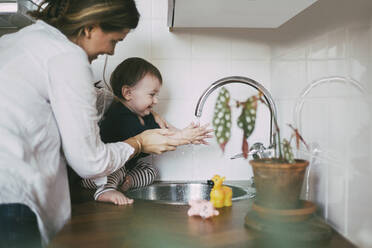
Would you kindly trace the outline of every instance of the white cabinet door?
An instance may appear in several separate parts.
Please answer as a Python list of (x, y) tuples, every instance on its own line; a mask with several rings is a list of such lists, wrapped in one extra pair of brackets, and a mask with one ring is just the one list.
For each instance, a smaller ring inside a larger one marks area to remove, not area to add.
[(317, 1), (318, 0), (168, 0), (168, 27), (197, 27), (220, 28), (276, 28), (278, 27)]

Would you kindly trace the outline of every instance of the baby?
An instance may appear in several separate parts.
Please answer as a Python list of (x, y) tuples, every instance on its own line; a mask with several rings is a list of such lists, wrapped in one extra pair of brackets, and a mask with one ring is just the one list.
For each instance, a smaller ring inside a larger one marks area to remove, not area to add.
[[(160, 128), (155, 120), (152, 111), (153, 106), (158, 103), (158, 94), (162, 85), (162, 78), (158, 69), (153, 65), (144, 59), (133, 57), (125, 60), (117, 66), (112, 75), (110, 81), (111, 86), (114, 96), (114, 100), (104, 116), (100, 124), (100, 132), (103, 142), (108, 143), (121, 141), (134, 136), (148, 129)], [(142, 153), (129, 161), (125, 165), (115, 172), (107, 177), (96, 179), (84, 179), (80, 182), (84, 188), (97, 189), (94, 195), (95, 200), (105, 202), (111, 202), (118, 205), (130, 204), (134, 201), (125, 196), (122, 192), (132, 188), (142, 187), (151, 184), (155, 179), (157, 175), (157, 170), (142, 159), (149, 154)], [(175, 134), (171, 137), (188, 139), (190, 143), (199, 144), (201, 143), (206, 144), (204, 139), (212, 136), (208, 134), (213, 130), (207, 129), (207, 125), (201, 126), (191, 123), (188, 127), (180, 130), (168, 125)]]

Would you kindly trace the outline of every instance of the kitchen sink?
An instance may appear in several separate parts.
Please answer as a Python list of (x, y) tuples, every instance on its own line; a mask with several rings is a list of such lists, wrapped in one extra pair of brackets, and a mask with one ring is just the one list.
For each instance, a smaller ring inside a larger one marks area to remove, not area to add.
[[(187, 205), (189, 200), (202, 199), (209, 200), (209, 195), (212, 187), (206, 183), (200, 182), (158, 182), (142, 188), (133, 189), (125, 193), (128, 197), (133, 199), (142, 200), (152, 201), (158, 203), (177, 205)], [(244, 199), (253, 198), (255, 191), (253, 188), (246, 188), (225, 184), (224, 184), (232, 189), (233, 196), (232, 197), (232, 201), (236, 201)]]

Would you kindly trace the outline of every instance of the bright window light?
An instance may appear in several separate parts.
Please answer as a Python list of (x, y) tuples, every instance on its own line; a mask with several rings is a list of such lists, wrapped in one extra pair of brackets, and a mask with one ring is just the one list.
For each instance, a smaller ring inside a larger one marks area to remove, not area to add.
[(18, 6), (17, 2), (7, 3), (8, 2), (4, 2), (0, 3), (0, 14), (5, 13), (14, 13), (18, 11)]

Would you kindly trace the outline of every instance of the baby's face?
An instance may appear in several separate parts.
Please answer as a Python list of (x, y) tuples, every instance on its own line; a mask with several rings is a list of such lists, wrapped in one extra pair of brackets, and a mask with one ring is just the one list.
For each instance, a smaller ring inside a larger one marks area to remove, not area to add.
[(135, 86), (131, 88), (131, 99), (127, 103), (133, 112), (134, 112), (138, 115), (143, 117), (151, 113), (152, 107), (158, 103), (158, 94), (160, 90), (161, 86), (160, 82), (157, 78), (150, 74), (146, 74)]

